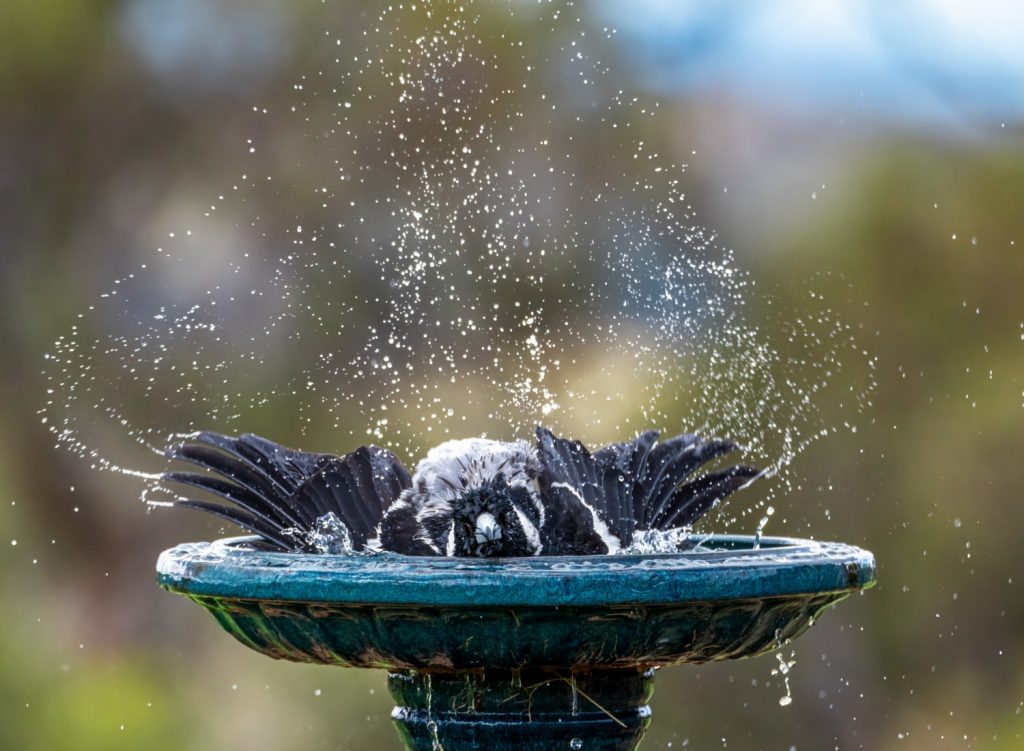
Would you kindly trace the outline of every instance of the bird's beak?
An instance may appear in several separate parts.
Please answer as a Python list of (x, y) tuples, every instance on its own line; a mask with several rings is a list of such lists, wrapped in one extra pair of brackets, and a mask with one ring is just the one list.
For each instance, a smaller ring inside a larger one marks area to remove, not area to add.
[(482, 545), (488, 542), (492, 542), (500, 540), (502, 536), (501, 528), (496, 519), (490, 512), (484, 512), (479, 515), (476, 520), (475, 539), (478, 544)]

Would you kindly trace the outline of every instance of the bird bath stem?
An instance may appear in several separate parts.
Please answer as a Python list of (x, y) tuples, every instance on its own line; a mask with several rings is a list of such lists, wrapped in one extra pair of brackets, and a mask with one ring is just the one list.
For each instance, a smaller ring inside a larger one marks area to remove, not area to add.
[(653, 690), (653, 671), (629, 668), (568, 672), (535, 670), (459, 673), (391, 672), (387, 683), (397, 706), (392, 715), (407, 749), (434, 751), (439, 745), (446, 749), (522, 749), (528, 751), (573, 747), (605, 750), (634, 748), (650, 721), (648, 702)]
[(254, 538), (183, 544), (164, 552), (157, 563), (158, 581), (163, 588), (186, 595), (208, 609), (226, 630), (249, 647), (274, 658), (344, 666), (388, 669), (390, 691), (397, 704), (393, 717), (407, 749), (635, 749), (650, 719), (649, 701), (655, 668), (678, 664), (747, 657), (771, 651), (804, 632), (823, 610), (854, 592), (874, 585), (875, 565), (871, 553), (848, 545), (782, 538), (738, 536), (693, 537), (699, 546), (668, 555), (481, 559), (413, 557), (388, 554), (348, 556), (266, 552), (247, 546)]

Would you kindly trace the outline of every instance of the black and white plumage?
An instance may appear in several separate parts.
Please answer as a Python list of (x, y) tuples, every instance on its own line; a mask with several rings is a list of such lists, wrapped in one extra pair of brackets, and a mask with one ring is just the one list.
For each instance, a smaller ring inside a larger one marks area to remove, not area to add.
[(542, 469), (533, 448), (523, 440), (509, 443), (478, 438), (446, 442), (430, 450), (417, 467), (410, 487), (386, 513), (381, 525), (380, 544), (383, 549), (401, 552), (408, 550), (427, 555), (465, 556), (538, 555), (542, 549), (540, 533), (546, 514), (535, 482)]
[(168, 457), (197, 464), (208, 472), (167, 472), (163, 480), (208, 492), (230, 505), (186, 498), (173, 504), (213, 513), (261, 536), (267, 545), (278, 550), (333, 553), (379, 549), (408, 555), (493, 557), (612, 554), (626, 550), (651, 533), (688, 528), (720, 500), (759, 477), (758, 469), (735, 466), (693, 477), (696, 469), (738, 448), (732, 442), (686, 434), (658, 443), (659, 433), (648, 430), (629, 442), (612, 444), (592, 453), (580, 443), (561, 438), (538, 426), (535, 446), (524, 441), (504, 442), (480, 438), (449, 441), (430, 450), (411, 476), (391, 451), (366, 445), (344, 456), (299, 452), (249, 434), (237, 438), (206, 432), (168, 450)]

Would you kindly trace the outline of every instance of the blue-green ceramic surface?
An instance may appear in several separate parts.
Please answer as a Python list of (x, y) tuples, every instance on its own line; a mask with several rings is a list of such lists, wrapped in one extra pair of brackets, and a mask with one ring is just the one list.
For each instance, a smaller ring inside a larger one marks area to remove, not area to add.
[(578, 740), (587, 749), (633, 749), (649, 719), (647, 705), (653, 667), (745, 657), (763, 653), (802, 633), (819, 613), (851, 593), (874, 585), (875, 567), (871, 553), (848, 545), (763, 537), (758, 549), (750, 536), (693, 537), (694, 549), (668, 555), (493, 559), (444, 559), (387, 554), (343, 556), (264, 552), (247, 546), (250, 538), (184, 544), (163, 553), (156, 566), (162, 587), (188, 596), (207, 608), (227, 631), (248, 646), (271, 657), (344, 666), (385, 668), (391, 671), (389, 685), (398, 705), (394, 716), (408, 749), (565, 749)]

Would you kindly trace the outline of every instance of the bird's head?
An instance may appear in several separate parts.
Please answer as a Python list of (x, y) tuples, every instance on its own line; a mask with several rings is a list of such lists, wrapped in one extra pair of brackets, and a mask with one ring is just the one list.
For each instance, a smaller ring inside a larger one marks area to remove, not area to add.
[(540, 514), (527, 488), (520, 486), (510, 486), (504, 476), (499, 474), (483, 485), (468, 490), (454, 506), (452, 533), (453, 554), (457, 556), (502, 557), (538, 555), (541, 547), (539, 529), (541, 525)]

